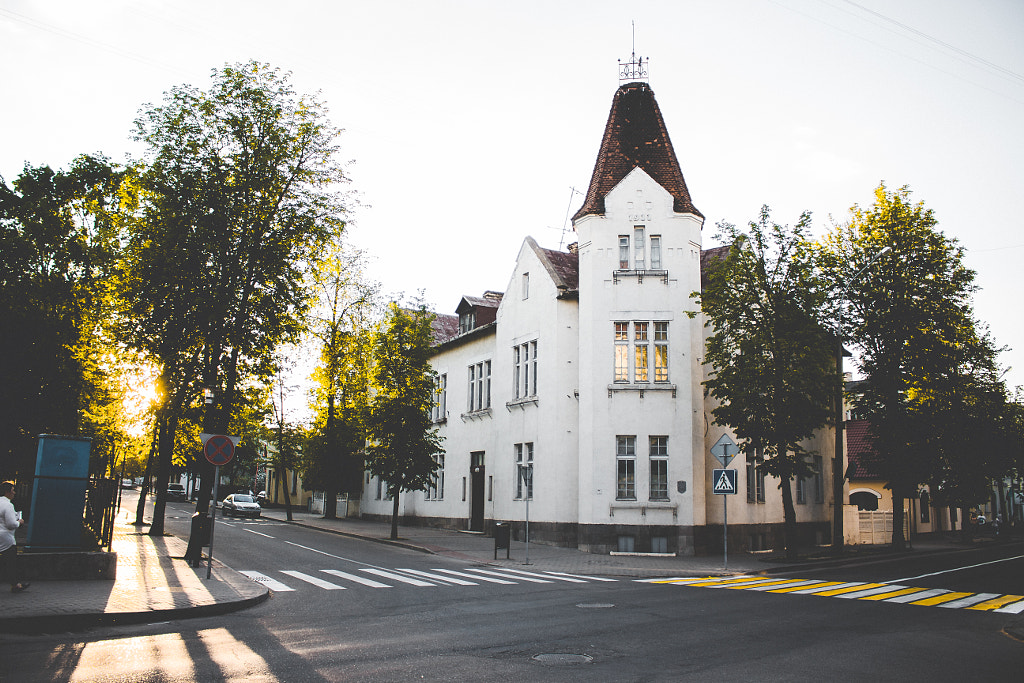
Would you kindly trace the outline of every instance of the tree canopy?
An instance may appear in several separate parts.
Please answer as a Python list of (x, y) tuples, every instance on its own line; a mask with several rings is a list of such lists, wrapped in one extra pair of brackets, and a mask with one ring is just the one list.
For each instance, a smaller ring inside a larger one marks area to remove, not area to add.
[[(204, 430), (223, 432), (227, 427), (237, 403), (240, 384), (247, 378), (268, 378), (272, 371), (272, 352), (278, 344), (298, 338), (309, 302), (308, 271), (325, 244), (342, 232), (345, 224), (344, 175), (336, 156), (339, 131), (327, 121), (325, 108), (315, 97), (295, 94), (287, 75), (262, 63), (250, 62), (214, 70), (212, 87), (205, 91), (184, 85), (169, 90), (162, 105), (148, 107), (136, 122), (136, 137), (148, 147), (141, 179), (141, 205), (127, 253), (125, 331), (132, 343), (161, 366), (162, 419), (169, 419), (204, 387), (215, 389), (215, 398), (204, 419)], [(161, 483), (169, 463), (169, 452), (160, 450)], [(205, 480), (199, 506), (203, 508), (211, 487)], [(161, 512), (159, 498), (153, 526)]]
[[(843, 335), (861, 349), (857, 366), (867, 379), (862, 393), (854, 397), (858, 410), (870, 420), (873, 443), (894, 496), (893, 544), (903, 547), (903, 500), (916, 495), (918, 485), (931, 482), (952, 500), (979, 499), (987, 487), (978, 478), (994, 476), (999, 468), (985, 465), (985, 454), (967, 445), (958, 435), (990, 432), (997, 414), (996, 404), (1005, 403), (1005, 392), (996, 369), (997, 350), (975, 320), (972, 305), (976, 274), (963, 264), (963, 248), (938, 230), (934, 213), (921, 202), (912, 202), (909, 188), (890, 190), (883, 183), (875, 190), (875, 203), (867, 208), (853, 206), (849, 222), (836, 227), (824, 240), (823, 267), (837, 288), (844, 288)], [(886, 246), (892, 250), (854, 281), (847, 281), (847, 276), (867, 264)]]
[(805, 212), (793, 228), (772, 222), (766, 205), (757, 220), (749, 223), (745, 233), (730, 223), (719, 223), (718, 238), (730, 247), (726, 258), (710, 267), (706, 287), (698, 294), (710, 333), (706, 338), (705, 361), (711, 372), (704, 384), (719, 404), (712, 410), (716, 423), (733, 429), (744, 452), (765, 458), (759, 467), (780, 480), (786, 526), (786, 548), (792, 554), (796, 549), (796, 522), (790, 479), (812, 474), (805, 442), (832, 417), (829, 409), (835, 378), (829, 331), (819, 320), (827, 292), (815, 267), (807, 235), (811, 216)]
[(443, 452), (441, 437), (431, 423), (430, 411), (436, 399), (434, 392), (435, 374), (430, 365), (433, 317), (422, 304), (412, 311), (403, 309), (393, 302), (374, 340), (372, 397), (367, 424), (367, 469), (386, 482), (388, 494), (393, 501), (391, 537), (396, 539), (400, 492), (427, 489), (439, 464), (434, 457)]

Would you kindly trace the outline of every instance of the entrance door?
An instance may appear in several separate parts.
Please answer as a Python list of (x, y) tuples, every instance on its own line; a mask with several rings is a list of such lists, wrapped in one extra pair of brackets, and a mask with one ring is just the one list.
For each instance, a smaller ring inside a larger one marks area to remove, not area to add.
[(485, 474), (484, 459), (484, 452), (471, 452), (471, 489), (470, 530), (483, 532), (484, 527)]

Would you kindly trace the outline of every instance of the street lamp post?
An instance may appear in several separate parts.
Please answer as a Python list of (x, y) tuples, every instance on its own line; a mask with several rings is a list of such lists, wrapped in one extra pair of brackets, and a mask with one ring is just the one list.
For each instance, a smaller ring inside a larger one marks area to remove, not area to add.
[(835, 443), (833, 463), (833, 534), (832, 545), (835, 552), (840, 552), (844, 545), (843, 503), (844, 469), (844, 390), (845, 378), (843, 370), (843, 338), (842, 325), (843, 309), (849, 287), (882, 256), (891, 250), (891, 246), (886, 246), (878, 252), (846, 282), (841, 291), (838, 304), (836, 365), (838, 377), (835, 399)]

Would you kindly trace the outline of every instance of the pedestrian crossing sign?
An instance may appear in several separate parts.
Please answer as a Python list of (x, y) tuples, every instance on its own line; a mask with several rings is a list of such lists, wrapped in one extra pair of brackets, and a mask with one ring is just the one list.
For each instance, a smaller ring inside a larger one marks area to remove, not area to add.
[(737, 471), (730, 469), (713, 469), (713, 494), (737, 494)]

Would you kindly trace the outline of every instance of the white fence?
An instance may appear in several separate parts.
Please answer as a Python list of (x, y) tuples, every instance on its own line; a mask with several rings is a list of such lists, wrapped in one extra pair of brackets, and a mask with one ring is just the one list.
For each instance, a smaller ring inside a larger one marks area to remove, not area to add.
[[(862, 544), (888, 544), (892, 542), (893, 522), (893, 511), (859, 511), (856, 506), (844, 506), (844, 542), (851, 545)], [(909, 537), (909, 516), (904, 514), (904, 538)]]
[[(343, 493), (339, 493), (336, 498), (337, 506), (337, 517), (359, 516), (359, 499), (357, 498), (350, 500), (348, 494)], [(325, 509), (325, 491), (314, 491), (309, 502), (309, 512), (312, 514), (323, 514)]]

